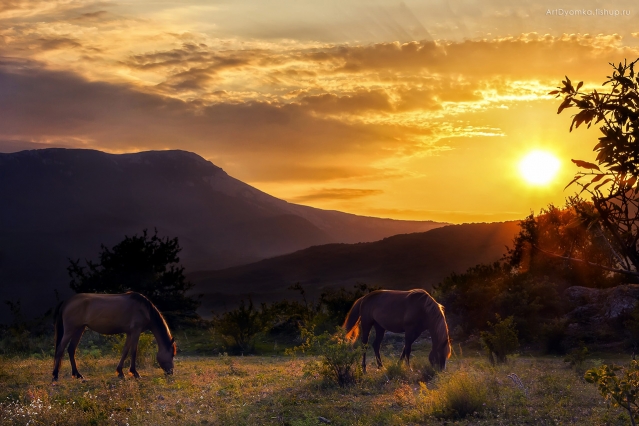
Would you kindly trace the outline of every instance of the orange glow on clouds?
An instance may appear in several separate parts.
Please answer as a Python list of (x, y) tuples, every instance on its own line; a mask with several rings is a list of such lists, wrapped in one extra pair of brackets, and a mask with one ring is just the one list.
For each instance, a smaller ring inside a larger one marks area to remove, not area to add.
[[(385, 0), (369, 5), (364, 2), (262, 2), (246, 0), (208, 5), (196, 1), (158, 2), (37, 1), (11, 1), (0, 10), (0, 80), (7, 86), (0, 104), (0, 150), (53, 146), (92, 148), (113, 152), (171, 148), (193, 151), (223, 167), (229, 174), (287, 201), (367, 215), (456, 222), (514, 220), (551, 203), (561, 205), (568, 194), (562, 190), (574, 172), (569, 166), (523, 179), (518, 165), (525, 154), (535, 150), (552, 152), (559, 163), (569, 164), (568, 158), (591, 160), (597, 129), (568, 132), (569, 117), (556, 115), (557, 100), (547, 95), (566, 75), (597, 88), (608, 73), (608, 62), (639, 56), (633, 18), (575, 19), (546, 16), (543, 4), (506, 5), (502, 2), (470, 2), (462, 8), (409, 0), (400, 4)], [(632, 9), (632, 3), (621, 1), (617, 8)], [(579, 4), (581, 8), (597, 5), (593, 1)]]

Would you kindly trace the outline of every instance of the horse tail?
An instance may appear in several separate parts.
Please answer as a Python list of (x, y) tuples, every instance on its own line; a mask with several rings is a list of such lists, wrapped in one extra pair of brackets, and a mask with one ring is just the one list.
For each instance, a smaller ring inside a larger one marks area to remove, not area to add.
[(62, 317), (62, 308), (64, 302), (60, 302), (56, 307), (54, 314), (55, 330), (55, 353), (57, 354), (58, 347), (61, 341), (64, 334), (64, 327)]
[(360, 308), (363, 297), (360, 297), (354, 304), (347, 315), (346, 319), (342, 327), (347, 331), (346, 337), (350, 342), (354, 343), (357, 339), (359, 335), (360, 312)]

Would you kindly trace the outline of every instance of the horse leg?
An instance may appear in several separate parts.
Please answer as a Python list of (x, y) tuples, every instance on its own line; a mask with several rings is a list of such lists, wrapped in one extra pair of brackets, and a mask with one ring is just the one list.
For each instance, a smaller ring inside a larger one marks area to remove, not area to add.
[(375, 323), (374, 326), (376, 333), (375, 339), (373, 343), (373, 347), (377, 362), (378, 368), (382, 368), (383, 367), (380, 353), (380, 349), (383, 338), (385, 333), (385, 329), (380, 326), (379, 324)]
[(122, 370), (124, 363), (125, 360), (129, 352), (131, 341), (131, 335), (127, 334), (121, 358), (116, 368), (117, 373), (119, 378), (124, 378), (124, 376)]
[(400, 357), (400, 361), (405, 358), (408, 367), (410, 368), (410, 356), (412, 348), (412, 345), (419, 336), (419, 333), (407, 332), (405, 334), (405, 343), (403, 351)]
[(69, 343), (68, 352), (72, 369), (72, 377), (83, 379), (83, 376), (79, 372), (76, 365), (75, 358), (75, 353), (76, 349), (85, 330), (85, 326), (76, 331), (73, 335)]
[(56, 352), (54, 358), (54, 368), (52, 374), (54, 382), (58, 380), (58, 375), (65, 349), (72, 337), (72, 333), (65, 331), (65, 332), (57, 348), (56, 347)]
[(371, 328), (372, 328), (372, 324), (368, 323), (364, 323), (363, 320), (360, 325), (362, 334), (361, 335), (361, 340), (364, 347), (362, 365), (362, 369), (365, 374), (366, 370), (366, 350), (367, 350), (366, 346), (368, 343), (369, 336)]
[(136, 361), (138, 343), (140, 335), (140, 331), (134, 331), (131, 335), (131, 363), (129, 371), (136, 378), (141, 378), (135, 367)]

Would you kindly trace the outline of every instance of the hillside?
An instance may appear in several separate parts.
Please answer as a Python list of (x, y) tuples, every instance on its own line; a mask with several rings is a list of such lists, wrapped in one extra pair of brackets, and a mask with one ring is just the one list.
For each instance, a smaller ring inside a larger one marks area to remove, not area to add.
[[(113, 246), (126, 236), (157, 228), (161, 236), (178, 237), (182, 247), (181, 260), (188, 271), (226, 268), (292, 252), (318, 244), (375, 241), (395, 234), (427, 230), (444, 225), (436, 222), (402, 221), (366, 217), (292, 204), (264, 193), (230, 176), (217, 166), (193, 153), (182, 151), (157, 151), (115, 155), (92, 150), (62, 149), (43, 149), (0, 155), (0, 277), (5, 299), (22, 300), (26, 315), (39, 314), (55, 303), (53, 290), (58, 289), (63, 297), (70, 293), (66, 268), (70, 258), (96, 259), (101, 245)], [(0, 306), (0, 321), (6, 321), (6, 305)]]
[(311, 296), (317, 296), (326, 288), (353, 285), (360, 282), (392, 289), (431, 288), (452, 272), (459, 273), (476, 264), (490, 262), (500, 259), (519, 230), (518, 222), (452, 225), (435, 229), (427, 232), (393, 236), (376, 242), (353, 244), (331, 244), (313, 247), (290, 254), (260, 261), (252, 264), (215, 271), (202, 271), (191, 274), (187, 277), (195, 283), (194, 294), (203, 294), (200, 315), (209, 316), (212, 309), (220, 310), (233, 305), (241, 298), (251, 297), (256, 302), (277, 300), (295, 295), (287, 287), (299, 282)]

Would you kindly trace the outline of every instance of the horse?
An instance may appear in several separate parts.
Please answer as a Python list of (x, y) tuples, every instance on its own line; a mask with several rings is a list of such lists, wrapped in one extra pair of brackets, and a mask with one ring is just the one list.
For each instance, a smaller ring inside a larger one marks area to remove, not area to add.
[[(412, 344), (427, 328), (430, 332), (432, 340), (432, 349), (429, 355), (429, 360), (432, 366), (443, 371), (446, 367), (446, 362), (451, 353), (450, 339), (443, 306), (436, 302), (429, 293), (421, 289), (415, 289), (410, 291), (380, 290), (374, 291), (358, 299), (354, 304), (347, 315), (343, 327), (347, 333), (346, 337), (353, 343), (357, 340), (361, 327), (361, 340), (364, 345), (368, 344), (370, 331), (374, 326), (376, 335), (373, 345), (378, 368), (383, 367), (379, 351), (385, 331), (405, 334), (405, 344), (399, 361), (405, 360), (410, 369), (410, 357)], [(362, 368), (366, 372), (366, 351), (363, 353)]]
[(75, 351), (86, 327), (99, 333), (109, 335), (125, 333), (126, 339), (122, 355), (116, 371), (120, 378), (124, 377), (122, 370), (124, 362), (130, 351), (131, 357), (131, 365), (129, 371), (135, 378), (141, 377), (135, 368), (138, 342), (142, 331), (151, 330), (158, 344), (157, 361), (166, 374), (173, 374), (174, 365), (173, 361), (177, 348), (169, 329), (162, 315), (149, 299), (139, 293), (129, 292), (124, 294), (103, 294), (81, 293), (75, 295), (65, 302), (58, 304), (55, 313), (55, 348), (53, 376), (53, 382), (58, 381), (58, 374), (64, 351), (67, 344), (73, 377), (83, 379), (77, 368), (75, 360)]

